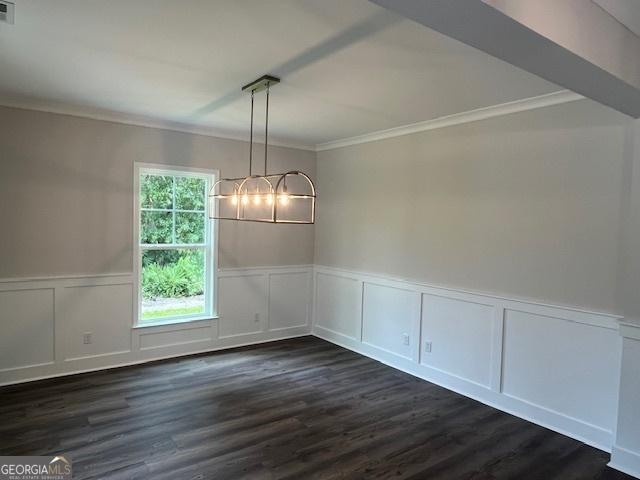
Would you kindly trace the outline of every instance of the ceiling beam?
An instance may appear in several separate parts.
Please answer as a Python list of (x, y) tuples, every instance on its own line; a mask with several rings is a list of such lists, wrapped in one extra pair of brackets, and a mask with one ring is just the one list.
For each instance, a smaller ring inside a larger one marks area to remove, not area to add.
[(640, 118), (640, 38), (597, 5), (589, 0), (370, 0), (370, 1), (439, 32), (458, 40), (561, 86), (597, 101), (635, 118)]

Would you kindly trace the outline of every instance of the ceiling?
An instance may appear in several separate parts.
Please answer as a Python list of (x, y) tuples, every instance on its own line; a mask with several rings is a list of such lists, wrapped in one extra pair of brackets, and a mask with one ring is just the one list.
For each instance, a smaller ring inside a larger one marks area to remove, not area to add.
[(640, 35), (640, 1), (636, 0), (592, 0), (639, 37)]
[[(240, 92), (240, 87), (267, 72), (282, 77), (282, 83), (272, 90), (270, 133), (279, 143), (314, 145), (557, 91), (557, 86), (463, 44), (414, 23), (363, 0), (156, 0), (152, 1), (16, 0), (15, 25), (0, 24), (0, 103), (105, 118), (149, 119), (173, 126), (190, 125), (220, 136), (243, 137), (248, 134), (249, 98)], [(256, 117), (262, 121), (262, 102)]]

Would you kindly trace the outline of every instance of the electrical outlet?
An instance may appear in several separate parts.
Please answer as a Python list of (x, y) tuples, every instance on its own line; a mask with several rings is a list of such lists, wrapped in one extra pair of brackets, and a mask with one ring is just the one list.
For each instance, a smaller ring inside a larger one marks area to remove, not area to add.
[(428, 341), (429, 342), (425, 342), (425, 352), (427, 353), (431, 353), (432, 351), (432, 342)]
[(403, 344), (406, 345), (410, 345), (410, 338), (409, 334), (405, 333), (402, 335), (403, 339)]
[(87, 332), (83, 334), (83, 344), (92, 344), (92, 334), (91, 332)]
[(254, 322), (258, 323), (260, 320), (260, 315), (259, 313), (255, 313), (254, 318)]

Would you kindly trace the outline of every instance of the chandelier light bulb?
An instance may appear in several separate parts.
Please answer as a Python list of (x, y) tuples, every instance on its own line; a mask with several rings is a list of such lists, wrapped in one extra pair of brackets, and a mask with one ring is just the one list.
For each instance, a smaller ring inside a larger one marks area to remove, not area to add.
[(268, 205), (272, 205), (274, 200), (273, 198), (273, 194), (270, 194), (266, 195), (266, 200)]
[(259, 205), (261, 202), (261, 198), (258, 186), (256, 186), (256, 188), (253, 201), (255, 205)]
[(234, 193), (231, 198), (231, 202), (234, 206), (238, 204), (238, 195)]
[(283, 206), (287, 205), (289, 201), (288, 195), (288, 191), (286, 183), (286, 178), (283, 186), (282, 193), (279, 197), (280, 204)]
[(244, 193), (242, 200), (242, 202), (245, 206), (246, 205), (249, 203), (249, 197), (247, 193)]

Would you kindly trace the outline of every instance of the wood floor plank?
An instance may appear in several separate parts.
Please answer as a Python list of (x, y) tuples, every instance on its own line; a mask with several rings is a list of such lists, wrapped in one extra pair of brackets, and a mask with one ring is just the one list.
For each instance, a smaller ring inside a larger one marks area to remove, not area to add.
[(316, 338), (304, 337), (225, 351), (0, 388), (0, 455), (67, 455), (74, 461), (74, 478), (89, 480), (98, 479), (256, 479), (465, 479), (469, 480), (544, 479), (626, 480), (632, 478), (606, 467), (608, 454), (563, 436)]

